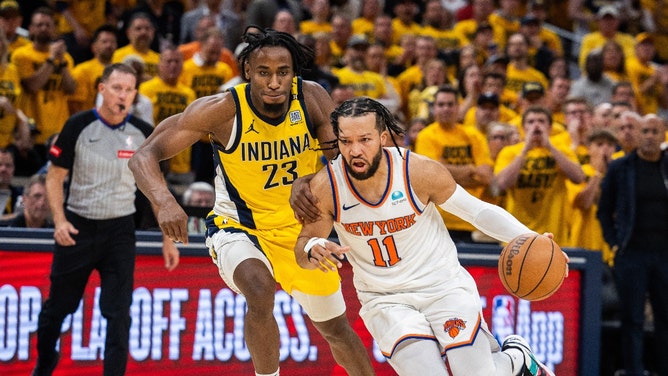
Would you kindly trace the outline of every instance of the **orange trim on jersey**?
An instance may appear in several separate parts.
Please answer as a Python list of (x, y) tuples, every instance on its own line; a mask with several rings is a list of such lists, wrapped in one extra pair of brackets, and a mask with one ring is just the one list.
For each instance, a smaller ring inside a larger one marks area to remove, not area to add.
[(340, 214), (339, 205), (340, 199), (338, 189), (336, 182), (336, 178), (331, 164), (327, 162), (326, 166), (329, 177), (330, 185), (332, 190), (333, 198), (334, 222), (340, 222)]
[(404, 336), (403, 336), (395, 342), (390, 353), (383, 352), (381, 349), (381, 352), (385, 358), (391, 358), (392, 355), (396, 349), (403, 341), (411, 339), (426, 340), (430, 340), (437, 341), (436, 337), (432, 335), (418, 334), (408, 334)]
[(405, 157), (403, 160), (402, 167), (404, 172), (403, 174), (404, 180), (405, 190), (408, 196), (407, 198), (409, 203), (417, 215), (421, 215), (422, 211), (418, 208), (416, 203), (414, 199), (414, 195), (410, 185), (409, 177), (408, 162), (410, 152), (407, 148), (406, 151)]
[[(354, 186), (350, 180), (347, 170), (343, 164), (343, 170), (346, 184), (353, 195), (356, 198), (364, 205), (371, 208), (377, 208), (383, 205), (389, 196), (389, 192), (392, 186), (393, 178), (393, 161), (391, 155), (384, 149), (381, 150), (385, 153), (386, 158), (388, 162), (388, 181), (384, 192), (382, 196), (380, 201), (376, 203), (370, 203), (358, 194)], [(340, 163), (345, 163), (342, 159)]]

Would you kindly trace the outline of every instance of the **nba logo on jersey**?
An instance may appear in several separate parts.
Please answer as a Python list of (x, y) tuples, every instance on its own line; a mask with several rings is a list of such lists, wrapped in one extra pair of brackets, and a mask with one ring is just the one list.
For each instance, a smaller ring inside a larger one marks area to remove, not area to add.
[(293, 123), (291, 124), (297, 123), (302, 121), (302, 116), (300, 111), (296, 110), (289, 113), (290, 122)]
[(516, 306), (515, 299), (509, 295), (500, 295), (495, 297), (494, 296), (492, 308), (492, 332), (500, 344), (507, 336), (515, 333), (515, 314)]

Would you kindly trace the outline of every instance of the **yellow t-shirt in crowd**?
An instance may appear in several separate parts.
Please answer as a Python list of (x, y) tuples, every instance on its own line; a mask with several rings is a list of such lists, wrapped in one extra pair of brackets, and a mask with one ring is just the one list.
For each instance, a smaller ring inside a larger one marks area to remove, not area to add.
[[(151, 100), (153, 107), (154, 123), (157, 127), (161, 121), (173, 115), (183, 112), (188, 105), (196, 99), (195, 92), (190, 88), (180, 83), (176, 85), (169, 85), (157, 76), (140, 85), (139, 92)], [(172, 158), (169, 163), (170, 171), (174, 173), (181, 174), (187, 173), (191, 171), (191, 148), (188, 148)]]

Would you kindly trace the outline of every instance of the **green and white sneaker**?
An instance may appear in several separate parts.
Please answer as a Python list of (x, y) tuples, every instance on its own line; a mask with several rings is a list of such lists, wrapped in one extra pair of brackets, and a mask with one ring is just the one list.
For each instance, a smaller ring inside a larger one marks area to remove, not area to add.
[(522, 371), (519, 375), (522, 376), (555, 376), (553, 372), (551, 371), (535, 357), (527, 342), (521, 336), (515, 335), (510, 335), (503, 340), (502, 351), (511, 348), (520, 350), (524, 355), (525, 362)]

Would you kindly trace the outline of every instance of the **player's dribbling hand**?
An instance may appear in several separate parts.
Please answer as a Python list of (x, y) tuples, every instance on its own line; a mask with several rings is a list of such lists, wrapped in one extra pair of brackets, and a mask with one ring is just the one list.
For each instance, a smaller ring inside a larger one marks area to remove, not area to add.
[(325, 272), (331, 271), (335, 271), (343, 266), (342, 261), (346, 252), (350, 251), (350, 247), (346, 246), (345, 247), (331, 241), (327, 241), (323, 247), (319, 245), (314, 245), (309, 252), (309, 262), (315, 265), (319, 269)]

